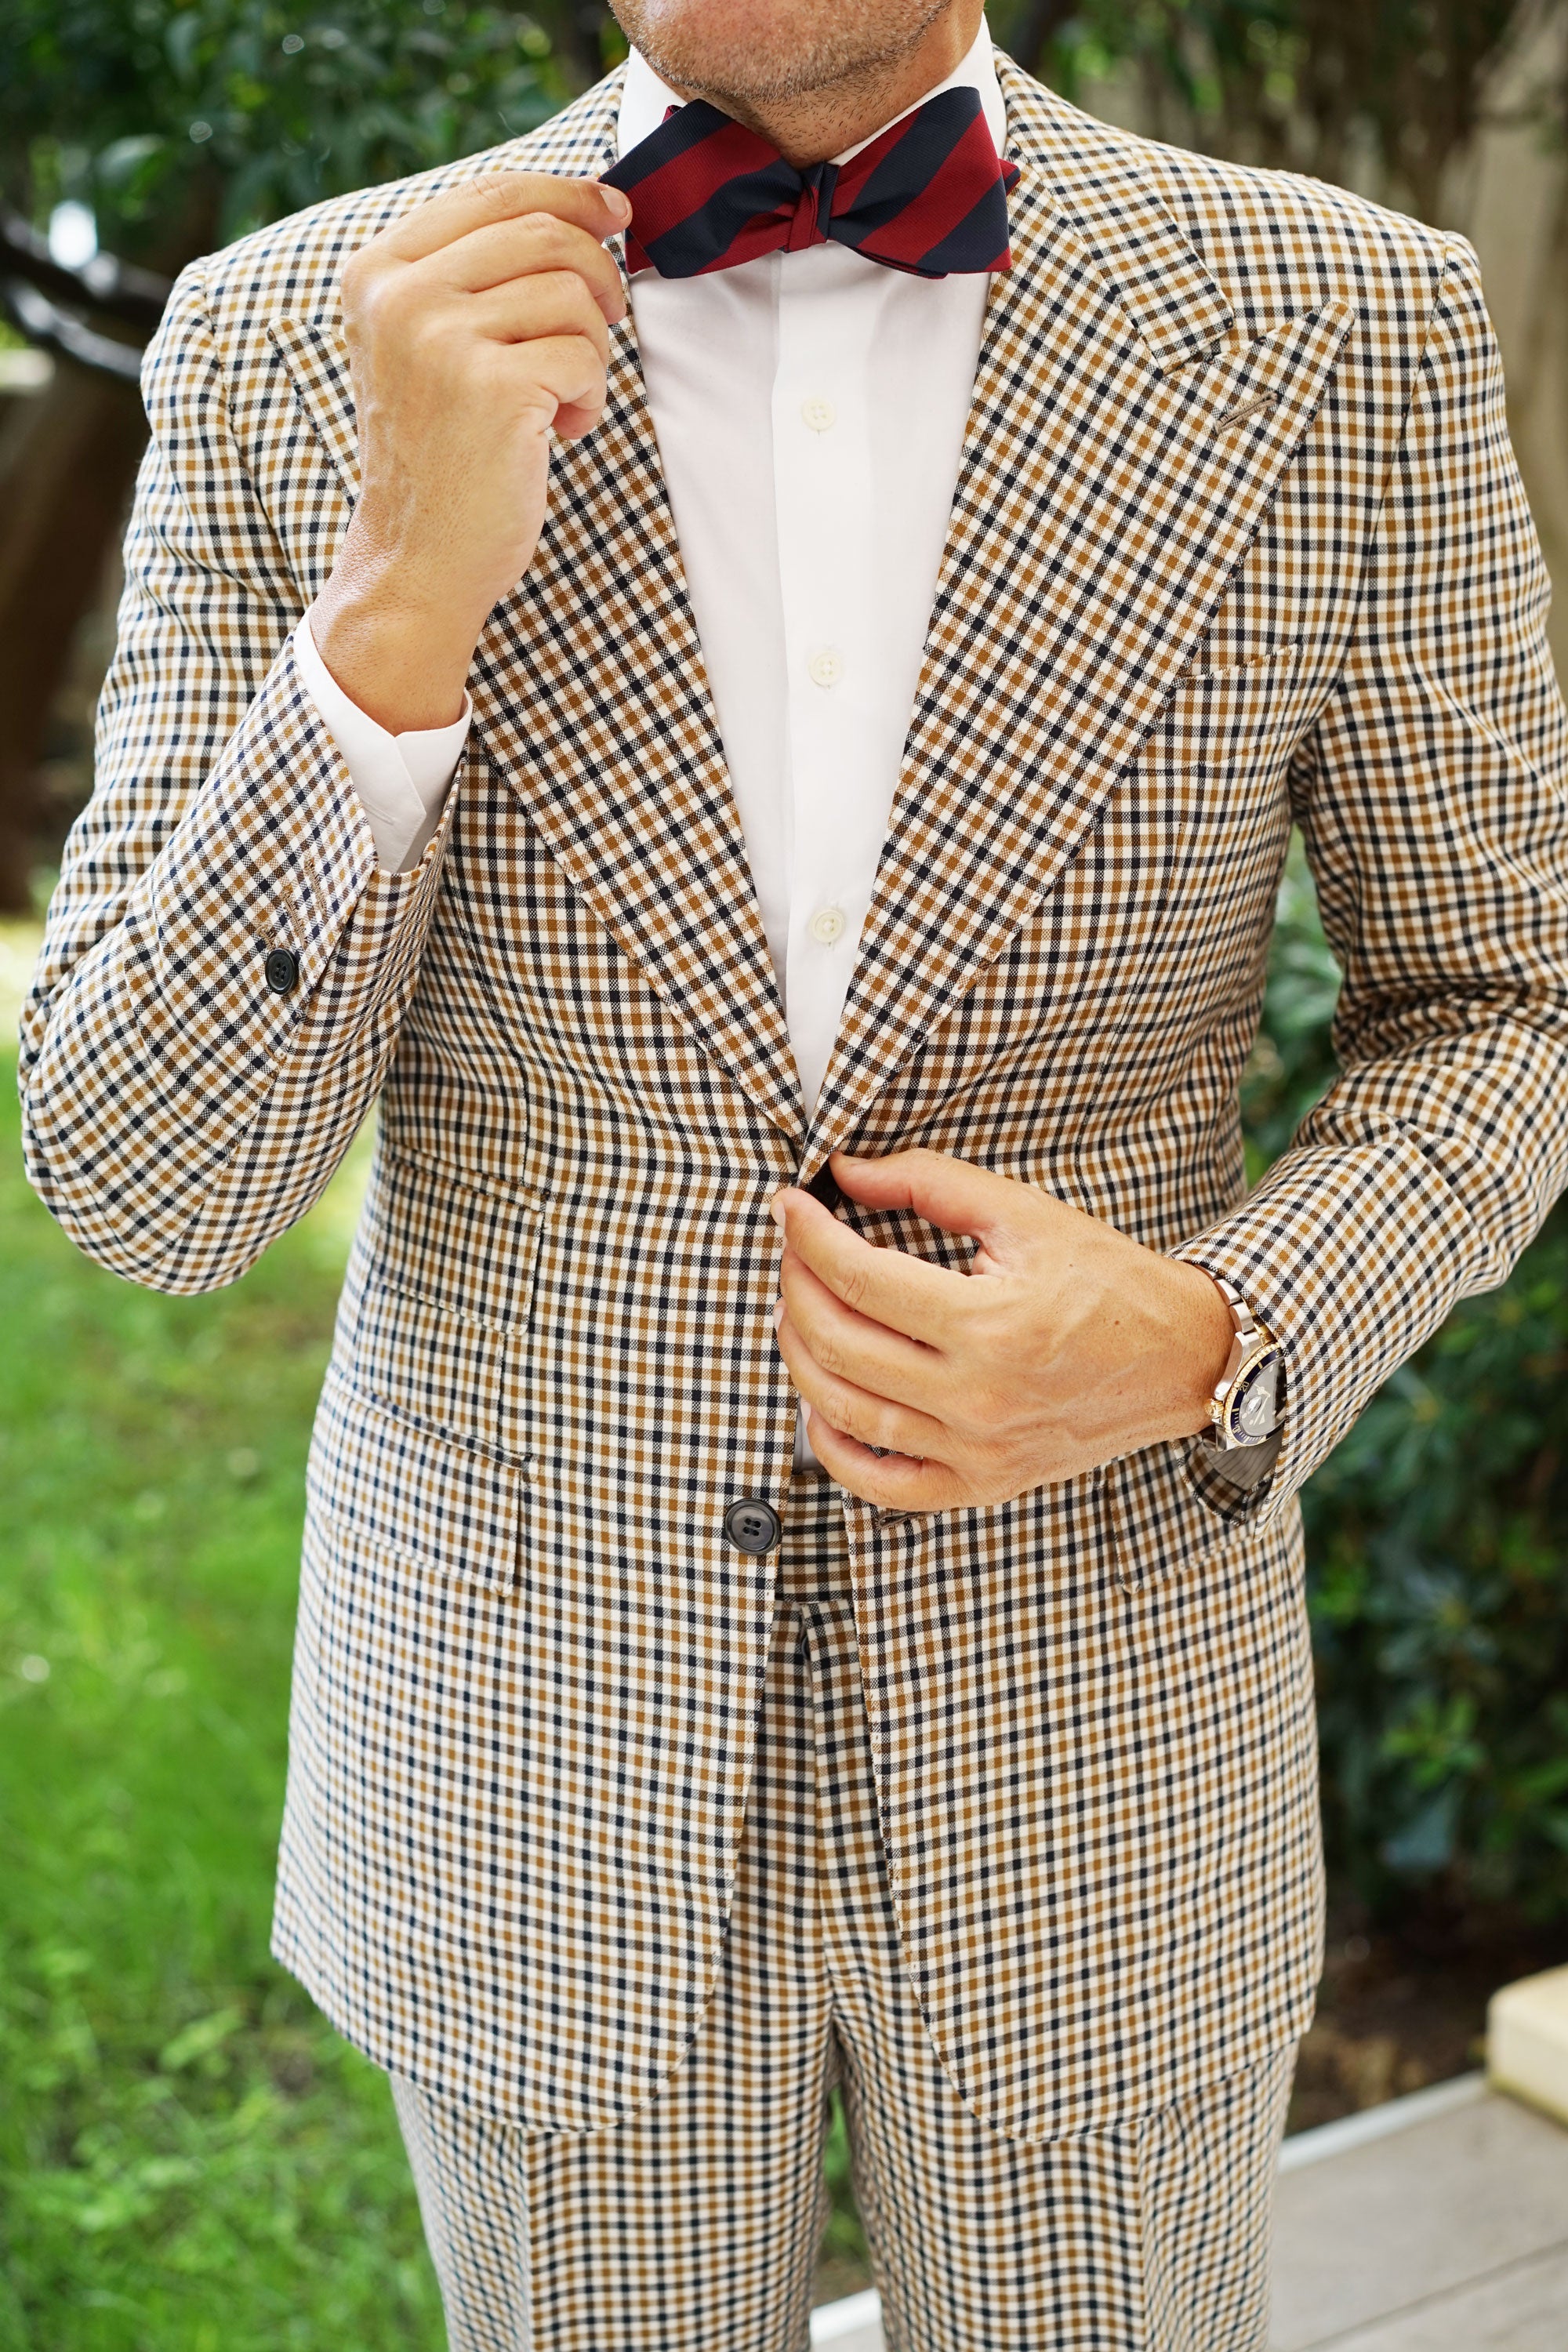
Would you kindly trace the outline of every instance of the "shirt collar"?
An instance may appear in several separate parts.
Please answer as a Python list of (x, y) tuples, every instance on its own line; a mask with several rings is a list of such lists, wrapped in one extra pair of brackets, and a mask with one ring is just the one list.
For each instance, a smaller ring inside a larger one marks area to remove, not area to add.
[[(661, 125), (668, 108), (685, 103), (667, 87), (635, 48), (629, 54), (621, 96), (617, 129), (617, 154), (622, 155)], [(973, 87), (981, 98), (984, 116), (998, 154), (1002, 153), (1006, 135), (1005, 106), (995, 71), (990, 31), (983, 17), (975, 40), (958, 68), (915, 103), (921, 105), (942, 89)], [(885, 125), (831, 160), (843, 164), (890, 125)]]

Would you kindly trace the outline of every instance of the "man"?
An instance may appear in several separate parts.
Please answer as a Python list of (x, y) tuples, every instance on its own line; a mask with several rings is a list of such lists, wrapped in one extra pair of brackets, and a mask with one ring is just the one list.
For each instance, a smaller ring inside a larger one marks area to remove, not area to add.
[[(373, 1101), (380, 1139), (312, 1457), (277, 1947), (342, 2029), (392, 2073), (457, 2346), (793, 2351), (805, 2342), (826, 2090), (841, 2084), (891, 2345), (1200, 2352), (1264, 2344), (1268, 2176), (1319, 1963), (1320, 1869), (1297, 1491), (1375, 1387), (1465, 1293), (1499, 1281), (1564, 1176), (1568, 845), (1542, 572), (1508, 445), (1497, 363), (1468, 247), (1326, 188), (1165, 151), (1079, 116), (991, 50), (973, 0), (621, 0), (632, 61), (538, 133), (456, 168), (316, 208), (187, 272), (148, 367), (152, 424), (94, 798), (68, 848), (27, 1031), (26, 1127), (34, 1181), (81, 1246), (130, 1277), (182, 1291), (229, 1282), (319, 1194)], [(1339, 1082), (1261, 1188), (1246, 1198), (1237, 1105), (1289, 826), (1302, 827), (1344, 974)]]

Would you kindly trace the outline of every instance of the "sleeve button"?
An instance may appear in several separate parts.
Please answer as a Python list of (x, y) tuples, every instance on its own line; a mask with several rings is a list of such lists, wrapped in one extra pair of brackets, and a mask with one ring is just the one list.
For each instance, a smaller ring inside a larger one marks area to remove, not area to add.
[(293, 951), (283, 948), (276, 948), (267, 954), (264, 970), (267, 985), (270, 991), (281, 994), (288, 994), (297, 986), (300, 975), (299, 959)]

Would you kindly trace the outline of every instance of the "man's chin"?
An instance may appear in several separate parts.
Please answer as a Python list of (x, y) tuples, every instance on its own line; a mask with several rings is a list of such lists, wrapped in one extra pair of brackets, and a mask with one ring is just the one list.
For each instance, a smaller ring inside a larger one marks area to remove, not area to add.
[(888, 0), (847, 10), (839, 0), (617, 0), (616, 12), (627, 37), (667, 85), (709, 98), (720, 105), (733, 100), (748, 109), (806, 98), (897, 60), (916, 45), (927, 26), (942, 13), (946, 0), (929, 0), (926, 7), (890, 6)]

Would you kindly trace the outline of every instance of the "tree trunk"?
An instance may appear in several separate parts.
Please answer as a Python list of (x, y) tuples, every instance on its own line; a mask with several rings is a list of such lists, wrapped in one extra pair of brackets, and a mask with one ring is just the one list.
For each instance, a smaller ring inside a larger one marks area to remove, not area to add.
[(147, 430), (136, 386), (59, 361), (46, 390), (17, 404), (0, 450), (0, 912), (26, 910), (36, 817), (35, 782), (51, 709), (67, 670), (78, 626), (99, 592), (107, 558), (120, 530)]

